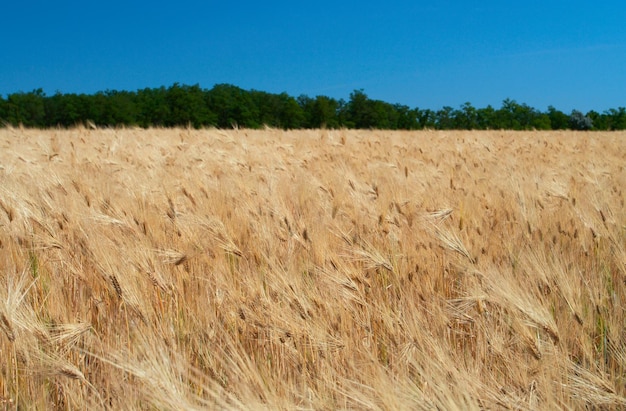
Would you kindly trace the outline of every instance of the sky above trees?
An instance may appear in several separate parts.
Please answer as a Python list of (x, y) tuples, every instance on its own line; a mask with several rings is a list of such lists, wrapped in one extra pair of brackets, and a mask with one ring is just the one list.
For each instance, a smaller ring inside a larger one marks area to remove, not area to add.
[(345, 98), (355, 89), (364, 89), (372, 99), (435, 109), (447, 106), (457, 107), (467, 101), (479, 107), (498, 106), (507, 97), (545, 111), (551, 105), (563, 110), (600, 111), (626, 105), (626, 2), (608, 1), (593, 4), (580, 1), (531, 1), (512, 3), (488, 0), (478, 3), (457, 1), (319, 2), (224, 2), (176, 1), (46, 2), (10, 2), (4, 6), (0, 35), (5, 39), (0, 57), (0, 95), (43, 88), (47, 93), (93, 93), (103, 90), (133, 90), (179, 83), (198, 84), (207, 89), (221, 82), (274, 93)]

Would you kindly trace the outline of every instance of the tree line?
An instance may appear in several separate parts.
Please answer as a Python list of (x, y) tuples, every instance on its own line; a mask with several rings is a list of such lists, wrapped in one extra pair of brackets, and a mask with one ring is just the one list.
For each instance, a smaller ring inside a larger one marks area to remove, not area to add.
[(314, 128), (401, 129), (460, 129), (565, 130), (626, 130), (626, 109), (622, 107), (601, 112), (591, 111), (585, 113), (575, 110), (568, 114), (551, 106), (544, 112), (511, 99), (505, 99), (500, 108), (491, 107), (477, 108), (467, 101), (458, 108), (445, 106), (438, 110), (413, 108), (369, 98), (363, 90), (354, 90), (347, 100), (321, 96), (311, 97), (304, 95), (294, 97), (284, 93), (278, 94), (255, 90), (246, 90), (230, 84), (218, 84), (208, 90), (196, 85), (183, 85), (176, 83), (169, 87), (146, 88), (135, 91), (122, 91), (110, 90), (93, 94), (56, 93), (48, 96), (41, 89), (10, 94), (5, 98), (0, 95), (0, 126), (7, 125), (39, 128), (68, 127), (91, 123), (97, 126), (173, 127), (180, 126), (230, 128), (234, 127), (257, 128), (266, 126), (287, 129)]

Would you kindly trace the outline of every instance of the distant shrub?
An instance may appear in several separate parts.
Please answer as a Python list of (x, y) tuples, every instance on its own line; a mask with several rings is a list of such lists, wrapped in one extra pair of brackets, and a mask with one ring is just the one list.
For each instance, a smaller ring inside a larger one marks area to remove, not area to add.
[(581, 111), (573, 110), (570, 116), (570, 121), (569, 119), (571, 129), (576, 130), (589, 130), (593, 127), (593, 123), (591, 118), (585, 115)]

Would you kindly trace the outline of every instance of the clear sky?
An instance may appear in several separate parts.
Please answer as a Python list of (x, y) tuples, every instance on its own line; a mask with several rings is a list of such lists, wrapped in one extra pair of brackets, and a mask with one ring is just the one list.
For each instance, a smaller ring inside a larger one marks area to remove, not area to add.
[(493, 106), (499, 108), (506, 97), (545, 111), (550, 104), (567, 113), (573, 109), (601, 111), (626, 105), (626, 4), (625, 0), (589, 1), (393, 1), (270, 1), (256, 2), (226, 1), (53, 1), (5, 1), (0, 22), (0, 95), (43, 88), (46, 93), (92, 93), (105, 90), (135, 90), (147, 87), (171, 86), (175, 82), (209, 88), (218, 83), (229, 83), (240, 87), (278, 93), (320, 95), (348, 99), (351, 91), (362, 88), (370, 98), (422, 108), (438, 109), (446, 105), (457, 108), (467, 100), (477, 107)]

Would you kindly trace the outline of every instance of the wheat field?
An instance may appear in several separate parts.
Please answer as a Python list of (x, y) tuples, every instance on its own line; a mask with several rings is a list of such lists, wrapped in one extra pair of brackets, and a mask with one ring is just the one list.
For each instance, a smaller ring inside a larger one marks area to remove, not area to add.
[(107, 129), (37, 130), (4, 128), (0, 132), (0, 405), (6, 409), (137, 409), (318, 410), (625, 409), (626, 403), (626, 133), (435, 131), (403, 132), (335, 130), (286, 131), (272, 130)]

